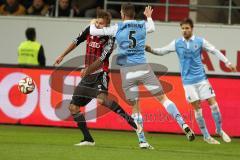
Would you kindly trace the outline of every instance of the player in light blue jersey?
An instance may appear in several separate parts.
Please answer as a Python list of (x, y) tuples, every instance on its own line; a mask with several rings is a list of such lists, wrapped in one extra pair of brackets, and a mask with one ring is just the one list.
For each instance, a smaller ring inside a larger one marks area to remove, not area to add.
[[(122, 5), (121, 10), (122, 22), (120, 22), (115, 25), (101, 29), (97, 29), (95, 25), (91, 25), (90, 30), (90, 34), (95, 35), (109, 35), (115, 37), (118, 47), (118, 51), (117, 64), (120, 65), (120, 70), (122, 81), (122, 87), (124, 91), (126, 98), (131, 106), (133, 106), (132, 112), (132, 116), (139, 126), (143, 127), (143, 118), (140, 112), (138, 92), (138, 86), (141, 82), (152, 94), (165, 108), (170, 115), (174, 118), (187, 136), (188, 140), (192, 141), (195, 137), (192, 131), (183, 119), (176, 106), (165, 94), (161, 85), (159, 81), (154, 74), (149, 64), (147, 64), (145, 54), (145, 46), (146, 34), (154, 31), (155, 27), (153, 21), (151, 17), (153, 10), (149, 6), (145, 8), (144, 14), (147, 18), (147, 22), (143, 21), (138, 21), (134, 20), (135, 10), (133, 5), (128, 3)], [(143, 131), (141, 132), (137, 132), (139, 143), (140, 148), (153, 148), (146, 140), (145, 136)], [(94, 69), (90, 69), (92, 66), (101, 64), (101, 58), (87, 68), (86, 74)]]
[(183, 37), (177, 39), (173, 41), (168, 45), (162, 48), (153, 49), (149, 46), (146, 46), (146, 50), (154, 54), (162, 56), (169, 53), (176, 52), (180, 62), (181, 75), (186, 97), (186, 98), (192, 105), (194, 107), (195, 117), (199, 127), (204, 137), (204, 141), (210, 144), (219, 144), (221, 143), (210, 136), (206, 127), (204, 119), (202, 114), (202, 110), (200, 104), (201, 100), (207, 100), (210, 106), (213, 118), (215, 122), (216, 128), (216, 133), (226, 142), (230, 142), (231, 140), (229, 136), (223, 131), (222, 126), (222, 121), (220, 112), (219, 107), (216, 101), (214, 91), (211, 86), (207, 79), (201, 57), (202, 50), (206, 50), (208, 52), (213, 54), (226, 64), (226, 66), (235, 72), (236, 69), (223, 54), (207, 41), (203, 38), (193, 35), (193, 22), (191, 19), (187, 18), (180, 23), (181, 28)]

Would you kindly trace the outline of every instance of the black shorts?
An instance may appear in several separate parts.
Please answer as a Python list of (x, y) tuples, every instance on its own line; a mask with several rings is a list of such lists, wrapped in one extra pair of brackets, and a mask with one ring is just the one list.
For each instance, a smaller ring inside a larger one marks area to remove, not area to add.
[(73, 104), (77, 106), (84, 106), (88, 104), (92, 99), (98, 97), (96, 96), (103, 92), (106, 93), (107, 93), (108, 89), (109, 77), (107, 72), (99, 72), (101, 73), (92, 74), (87, 76), (83, 78), (75, 89), (70, 104)]

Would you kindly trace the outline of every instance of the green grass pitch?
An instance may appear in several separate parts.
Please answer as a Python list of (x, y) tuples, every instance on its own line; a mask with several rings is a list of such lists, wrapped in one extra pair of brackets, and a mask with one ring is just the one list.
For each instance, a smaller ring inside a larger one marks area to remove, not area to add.
[(77, 147), (72, 145), (78, 142), (83, 138), (78, 129), (68, 128), (37, 127), (6, 125), (0, 125), (0, 160), (111, 160), (109, 159), (118, 160), (176, 160), (192, 160), (196, 159), (201, 160), (240, 160), (240, 138), (233, 138), (231, 143), (226, 144), (218, 138), (217, 139), (221, 141), (221, 145), (211, 145), (204, 143), (201, 136), (197, 136), (195, 142), (188, 142), (184, 135), (162, 134), (146, 134), (148, 141), (156, 148), (153, 150), (144, 150), (138, 148), (137, 138), (134, 132), (109, 131), (97, 130), (91, 130), (91, 132), (94, 137), (97, 145), (93, 147)]

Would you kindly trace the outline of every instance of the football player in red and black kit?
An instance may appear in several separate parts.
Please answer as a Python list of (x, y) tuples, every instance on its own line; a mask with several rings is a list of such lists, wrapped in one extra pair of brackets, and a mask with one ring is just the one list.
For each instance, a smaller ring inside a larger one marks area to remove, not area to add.
[[(63, 59), (63, 58), (80, 44), (86, 40), (86, 47), (85, 66), (87, 67), (97, 59), (99, 58), (103, 60), (102, 66), (93, 73), (89, 75), (84, 77), (75, 89), (72, 98), (71, 102), (69, 106), (69, 109), (72, 115), (80, 130), (82, 131), (84, 138), (81, 142), (75, 145), (79, 146), (88, 145), (96, 145), (87, 127), (85, 118), (83, 113), (80, 112), (80, 106), (84, 106), (88, 104), (93, 98), (97, 98), (98, 103), (102, 104), (125, 119), (128, 123), (130, 125), (137, 131), (141, 132), (141, 126), (137, 126), (132, 117), (125, 112), (118, 103), (111, 99), (107, 96), (109, 77), (108, 78), (109, 57), (113, 50), (114, 44), (114, 39), (111, 37), (102, 36), (104, 37), (94, 36), (90, 35), (90, 26), (88, 26), (69, 46), (56, 60), (54, 64), (55, 65), (59, 64)], [(96, 27), (101, 28), (105, 27), (109, 25), (111, 20), (111, 14), (103, 10), (99, 10), (96, 21)]]

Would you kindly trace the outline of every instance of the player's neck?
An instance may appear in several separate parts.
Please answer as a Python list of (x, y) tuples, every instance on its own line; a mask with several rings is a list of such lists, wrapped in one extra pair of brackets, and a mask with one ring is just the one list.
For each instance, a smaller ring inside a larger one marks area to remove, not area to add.
[(125, 17), (123, 21), (130, 20), (134, 20), (134, 18), (126, 17)]

